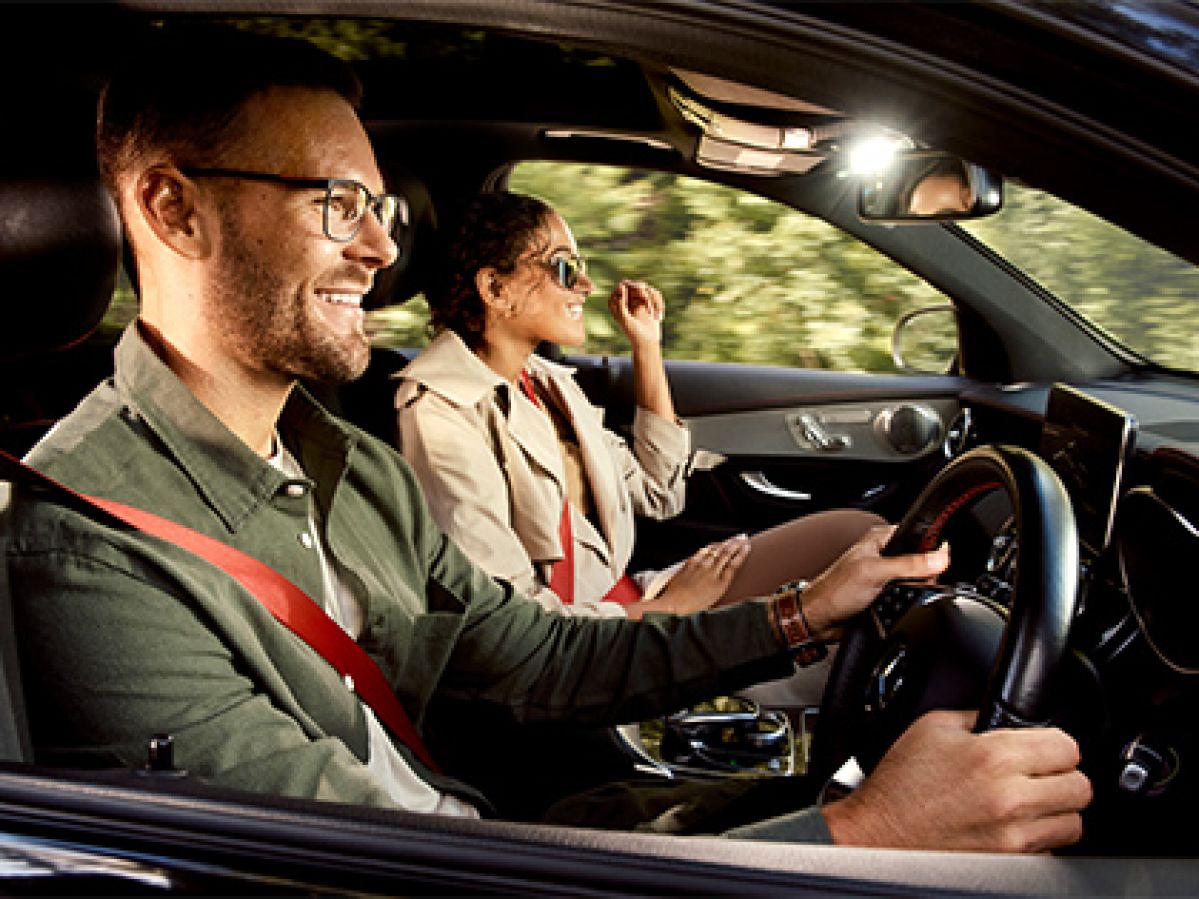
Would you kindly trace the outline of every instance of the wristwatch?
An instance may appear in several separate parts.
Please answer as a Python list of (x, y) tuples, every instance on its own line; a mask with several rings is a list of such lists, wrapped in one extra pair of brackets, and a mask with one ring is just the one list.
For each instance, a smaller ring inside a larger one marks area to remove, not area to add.
[(779, 634), (799, 666), (806, 667), (821, 661), (827, 657), (828, 651), (824, 642), (813, 638), (813, 632), (802, 606), (802, 594), (808, 585), (805, 579), (783, 583), (772, 595), (770, 605), (773, 621)]

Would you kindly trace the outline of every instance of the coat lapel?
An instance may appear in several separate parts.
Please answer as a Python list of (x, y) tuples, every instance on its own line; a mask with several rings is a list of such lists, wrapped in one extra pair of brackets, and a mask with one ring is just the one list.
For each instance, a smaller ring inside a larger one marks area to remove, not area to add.
[[(629, 541), (628, 528), (623, 524), (627, 516), (627, 495), (618, 480), (603, 428), (599, 410), (592, 406), (580, 392), (560, 389), (569, 374), (562, 366), (563, 374), (558, 377), (541, 375), (542, 382), (566, 413), (577, 438), (600, 530), (607, 545), (599, 548), (610, 560), (627, 558), (622, 544)], [(536, 360), (535, 366), (549, 368), (555, 364)], [(614, 570), (614, 576), (624, 573)]]

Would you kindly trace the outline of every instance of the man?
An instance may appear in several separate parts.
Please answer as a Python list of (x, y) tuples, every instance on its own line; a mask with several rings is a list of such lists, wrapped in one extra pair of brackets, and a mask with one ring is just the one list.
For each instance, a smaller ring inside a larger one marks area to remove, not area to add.
[[(874, 532), (802, 593), (803, 616), (786, 597), (688, 617), (651, 616), (646, 621), (567, 619), (550, 614), (477, 571), (431, 522), (409, 469), (390, 448), (326, 414), (296, 383), (301, 377), (341, 382), (361, 374), (368, 355), (360, 304), (376, 273), (397, 255), (388, 229), (398, 203), (387, 195), (356, 109), (357, 87), (347, 70), (310, 47), (231, 33), (202, 43), (219, 67), (187, 67), (188, 48), (165, 37), (137, 57), (138, 72), (114, 79), (101, 101), (98, 136), (100, 165), (118, 204), (136, 264), (142, 310), (117, 347), (115, 377), (100, 386), (30, 454), (29, 463), (80, 491), (151, 510), (250, 553), (303, 588), (372, 656), (418, 726), (434, 697), (506, 707), (519, 720), (603, 724), (647, 716), (791, 671), (791, 650), (810, 636), (828, 639), (890, 579), (933, 576), (948, 564), (945, 551), (886, 560), (878, 554), (887, 532)], [(108, 524), (25, 491), (15, 502), (6, 549), (38, 761), (92, 766), (141, 764), (148, 735), (173, 733), (178, 765), (224, 786), (465, 816), (487, 809), (486, 800), (469, 786), (435, 771), (391, 733), (338, 675), (234, 580), (176, 545)], [(1052, 729), (971, 735), (966, 714), (944, 713), (920, 719), (851, 797), (741, 831), (759, 838), (810, 838), (857, 844), (1036, 850), (1075, 841), (1089, 792), (1072, 739)]]
[(911, 192), (907, 211), (917, 216), (932, 216), (968, 212), (972, 209), (973, 200), (968, 182), (960, 170), (953, 171), (936, 171), (921, 178)]

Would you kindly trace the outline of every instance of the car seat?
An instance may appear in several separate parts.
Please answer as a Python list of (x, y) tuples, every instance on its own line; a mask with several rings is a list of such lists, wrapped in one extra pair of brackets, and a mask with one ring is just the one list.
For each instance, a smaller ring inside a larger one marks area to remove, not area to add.
[(4, 327), (0, 332), (0, 447), (18, 455), (28, 449), (56, 419), (70, 410), (111, 363), (105, 347), (98, 365), (92, 361), (97, 352), (82, 343), (97, 328), (111, 299), (119, 266), (120, 228), (115, 207), (97, 175), (94, 147), (95, 94), (87, 89), (50, 86), (26, 96), (4, 112), (8, 120), (21, 125), (0, 147), (0, 271), (7, 296)]
[[(20, 130), (0, 145), (0, 281), (12, 301), (5, 304), (5, 326), (0, 332), (0, 447), (20, 453), (36, 440), (57, 415), (67, 412), (79, 397), (53, 401), (46, 385), (70, 384), (75, 349), (97, 327), (111, 299), (119, 265), (121, 242), (118, 214), (97, 173), (93, 145), (95, 94), (85, 89), (46, 85), (4, 112), (9, 121), (20, 123)], [(25, 722), (14, 631), (7, 587), (7, 565), (0, 563), (0, 761), (30, 761), (30, 746)], [(0, 481), (0, 536), (4, 531), (11, 486)]]

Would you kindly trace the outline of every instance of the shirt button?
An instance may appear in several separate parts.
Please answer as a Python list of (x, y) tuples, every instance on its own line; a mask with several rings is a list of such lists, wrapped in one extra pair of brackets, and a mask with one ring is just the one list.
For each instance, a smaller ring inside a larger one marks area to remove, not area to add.
[(301, 497), (305, 495), (306, 491), (306, 486), (299, 483), (290, 483), (286, 485), (285, 491), (288, 496), (293, 497)]
[(309, 532), (305, 531), (298, 534), (298, 539), (301, 545), (306, 549), (312, 549), (314, 545), (314, 541), (313, 538)]

